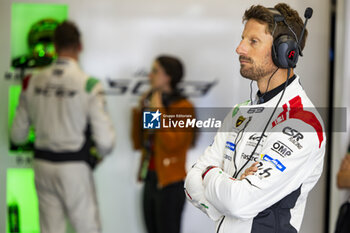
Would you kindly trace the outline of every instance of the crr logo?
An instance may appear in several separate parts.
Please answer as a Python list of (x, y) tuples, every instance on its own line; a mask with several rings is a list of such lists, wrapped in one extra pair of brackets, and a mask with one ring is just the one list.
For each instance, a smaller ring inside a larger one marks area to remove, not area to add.
[(283, 133), (287, 135), (292, 137), (292, 138), (296, 140), (294, 141), (299, 141), (299, 139), (303, 139), (304, 137), (300, 132), (296, 130), (291, 128), (292, 127), (286, 127), (283, 129)]

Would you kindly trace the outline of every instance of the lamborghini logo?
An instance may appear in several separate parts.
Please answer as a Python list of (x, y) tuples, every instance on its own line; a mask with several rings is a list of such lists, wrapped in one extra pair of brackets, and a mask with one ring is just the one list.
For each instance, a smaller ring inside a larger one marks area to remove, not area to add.
[(237, 119), (236, 123), (236, 127), (238, 127), (247, 119), (242, 116), (241, 116)]

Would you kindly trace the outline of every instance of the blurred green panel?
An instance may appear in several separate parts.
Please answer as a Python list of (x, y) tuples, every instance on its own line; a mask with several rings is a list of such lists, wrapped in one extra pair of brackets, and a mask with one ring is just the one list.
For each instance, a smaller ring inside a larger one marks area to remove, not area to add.
[(9, 88), (9, 92), (8, 101), (9, 99), (8, 108), (8, 128), (10, 129), (12, 125), (13, 120), (15, 116), (17, 105), (18, 107), (20, 92), (21, 94), (21, 86), (19, 85), (11, 85)]
[[(18, 219), (19, 225), (19, 232), (24, 233), (40, 233), (39, 218), (38, 201), (36, 192), (35, 188), (34, 177), (34, 173), (33, 169), (18, 169), (12, 168), (7, 170), (7, 183), (6, 188), (7, 206), (12, 208), (12, 210), (15, 206), (17, 210), (16, 214), (8, 214), (7, 221), (7, 232), (10, 233), (10, 221), (12, 221), (12, 226), (15, 225), (16, 220)], [(7, 212), (9, 213), (9, 207)]]
[(41, 20), (45, 18), (49, 18), (54, 19), (60, 22), (64, 21), (68, 16), (68, 5), (62, 4), (45, 4), (23, 3), (13, 3), (11, 11), (12, 14), (11, 19), (11, 57), (12, 59), (23, 55), (29, 53), (29, 49), (27, 40), (28, 38), (28, 34), (32, 25)]
[[(19, 103), (19, 99), (21, 91), (21, 86), (19, 85), (11, 85), (9, 88), (9, 94), (8, 101), (9, 99), (8, 108), (8, 125), (9, 133), (11, 128), (13, 120), (15, 116), (17, 107)], [(25, 151), (32, 150), (35, 139), (35, 135), (34, 130), (33, 128), (30, 128), (28, 136), (28, 143), (24, 145), (20, 146), (18, 146), (12, 145), (9, 141), (9, 146), (11, 151)], [(14, 155), (16, 154), (10, 153), (10, 155)]]

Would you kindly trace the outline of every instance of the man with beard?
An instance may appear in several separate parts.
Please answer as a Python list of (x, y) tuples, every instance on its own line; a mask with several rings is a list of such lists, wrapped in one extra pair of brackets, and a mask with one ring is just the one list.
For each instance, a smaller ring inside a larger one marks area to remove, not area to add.
[[(298, 56), (304, 48), (307, 34), (302, 21), (297, 12), (285, 4), (278, 4), (273, 8), (267, 8), (259, 5), (253, 6), (245, 12), (243, 19), (245, 26), (240, 43), (236, 50), (238, 54), (241, 67), (240, 72), (243, 77), (257, 82), (259, 90), (255, 99), (235, 106), (225, 119), (222, 127), (217, 134), (213, 142), (199, 158), (188, 174), (185, 183), (185, 191), (190, 202), (204, 212), (217, 223), (217, 232), (261, 233), (282, 232), (294, 233), (299, 231), (303, 216), (308, 193), (314, 187), (322, 172), (326, 140), (323, 130), (323, 121), (304, 91), (300, 83), (300, 78), (294, 73), (293, 69), (296, 65)], [(305, 18), (310, 18), (312, 13), (311, 9), (306, 11)]]

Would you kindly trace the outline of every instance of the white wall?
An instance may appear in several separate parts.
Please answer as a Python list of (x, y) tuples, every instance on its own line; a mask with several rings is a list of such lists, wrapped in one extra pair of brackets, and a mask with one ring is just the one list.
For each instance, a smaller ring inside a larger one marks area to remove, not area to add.
[(6, 202), (6, 166), (8, 161), (7, 150), (7, 98), (7, 85), (3, 78), (3, 75), (6, 70), (8, 70), (9, 65), (10, 49), (9, 43), (10, 37), (10, 27), (9, 23), (10, 15), (10, 11), (6, 11), (5, 9), (9, 9), (9, 3), (5, 2), (1, 2), (0, 5), (0, 54), (0, 94), (0, 159), (0, 222), (0, 232), (5, 232), (7, 207)]
[[(69, 4), (69, 14), (71, 19), (76, 22), (81, 29), (85, 49), (81, 57), (81, 65), (85, 71), (105, 81), (107, 77), (114, 79), (129, 79), (135, 82), (134, 73), (140, 69), (149, 69), (154, 58), (161, 53), (173, 54), (182, 58), (186, 66), (186, 80), (204, 80), (209, 81), (218, 80), (218, 83), (205, 98), (192, 98), (197, 107), (230, 107), (249, 98), (249, 81), (240, 77), (238, 57), (235, 53), (235, 49), (239, 42), (243, 27), (242, 20), (243, 11), (251, 5), (262, 1), (226, 0), (211, 1), (207, 0), (195, 0), (190, 2), (185, 0), (172, 1), (168, 0), (122, 0), (116, 1), (110, 0), (92, 1), (84, 0), (60, 1), (47, 0), (49, 1), (36, 0), (40, 3), (49, 2)], [(140, 204), (141, 184), (136, 183), (136, 172), (139, 162), (139, 153), (132, 151), (130, 139), (130, 106), (137, 104), (137, 99), (129, 90), (125, 96), (108, 96), (108, 107), (117, 130), (117, 145), (114, 151), (97, 170), (95, 174), (104, 232), (108, 233), (117, 232), (139, 233), (144, 232)], [(306, 7), (310, 6), (314, 8), (313, 18), (308, 22), (309, 36), (305, 51), (296, 71), (301, 76), (303, 85), (316, 106), (327, 106), (329, 23), (328, 1), (311, 0), (307, 2), (288, 0), (289, 4), (303, 16)], [(322, 178), (310, 195), (301, 233), (322, 232), (324, 203), (324, 179)], [(0, 9), (1, 21), (0, 33), (1, 37), (0, 50), (0, 74), (9, 69), (10, 17), (10, 0), (2, 0)], [(188, 204), (184, 212), (183, 233), (213, 232), (214, 226), (205, 216)], [(5, 93), (1, 91), (1, 125), (0, 151), (7, 153), (7, 139), (3, 138), (7, 131), (6, 107), (2, 103), (7, 103)], [(201, 137), (197, 147), (192, 150), (188, 157), (188, 165), (192, 163), (212, 140), (213, 134), (205, 133)], [(0, 189), (0, 226), (4, 226), (3, 221), (4, 211), (3, 185)], [(5, 81), (0, 78), (0, 89), (5, 91)], [(0, 173), (1, 185), (3, 184), (4, 175)], [(270, 7), (279, 1), (269, 1)]]

